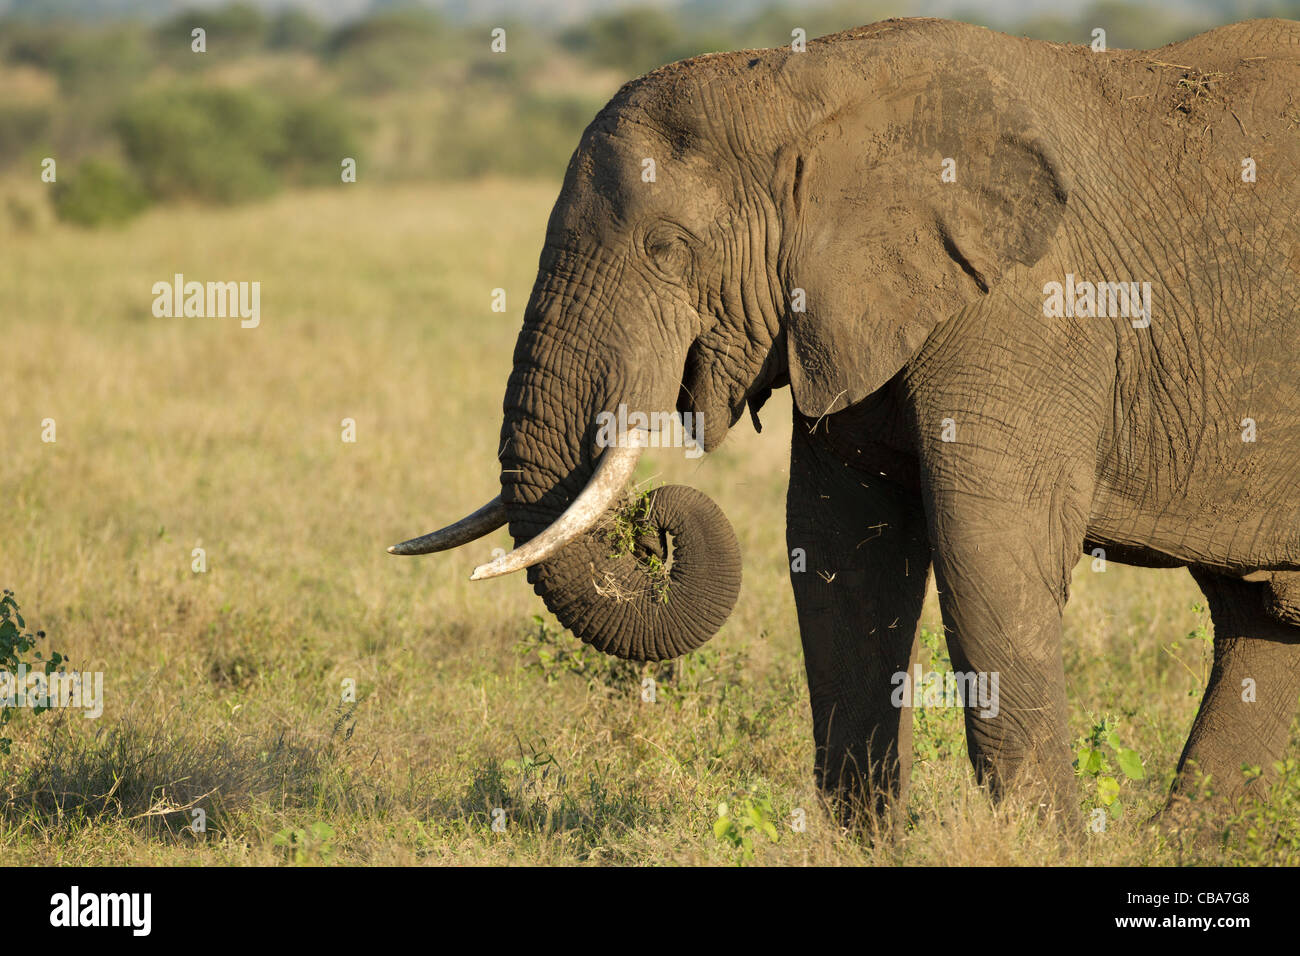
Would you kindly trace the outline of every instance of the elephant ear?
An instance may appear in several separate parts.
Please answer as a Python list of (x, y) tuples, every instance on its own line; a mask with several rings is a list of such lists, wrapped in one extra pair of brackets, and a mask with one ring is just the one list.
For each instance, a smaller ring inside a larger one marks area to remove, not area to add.
[(1003, 274), (1016, 264), (1033, 265), (1047, 252), (1063, 218), (1069, 192), (1054, 154), (1026, 109), (1006, 107), (1012, 96), (993, 96), (988, 79), (982, 78), (983, 98), (970, 94), (970, 86), (945, 85), (944, 90), (896, 88), (891, 95), (843, 106), (813, 128), (812, 135), (778, 151), (774, 194), (783, 214), (783, 279), (787, 283), (788, 365), (795, 402), (802, 413), (813, 417), (841, 410), (879, 389), (911, 359), (938, 324), (994, 290)]

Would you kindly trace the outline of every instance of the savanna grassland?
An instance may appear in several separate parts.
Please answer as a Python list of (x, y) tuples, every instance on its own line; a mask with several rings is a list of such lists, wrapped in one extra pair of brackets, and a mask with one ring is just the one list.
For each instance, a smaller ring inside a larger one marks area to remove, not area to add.
[[(67, 711), (19, 715), (9, 726), (13, 753), (0, 759), (0, 860), (14, 864), (571, 864), (1123, 864), (1297, 861), (1296, 788), (1237, 828), (1227, 848), (1179, 849), (1143, 824), (1162, 802), (1208, 671), (1207, 620), (1187, 573), (1079, 565), (1064, 628), (1073, 734), (1082, 739), (1109, 714), (1121, 744), (1143, 760), (1142, 780), (1114, 771), (1122, 812), (1071, 850), (1014, 801), (995, 809), (970, 779), (958, 709), (920, 711), (909, 825), (900, 837), (865, 842), (840, 834), (819, 807), (812, 781), (811, 723), (787, 568), (783, 522), (789, 403), (781, 394), (765, 410), (762, 436), (742, 422), (718, 453), (693, 461), (656, 449), (642, 463), (643, 482), (688, 482), (715, 498), (735, 524), (745, 558), (745, 585), (736, 611), (717, 638), (659, 679), (656, 702), (642, 702), (640, 669), (585, 653), (555, 626), (522, 577), (470, 584), (469, 570), (508, 542), (504, 531), (452, 555), (396, 559), (384, 547), (459, 517), (494, 493), (501, 396), (555, 185), (498, 179), (461, 185), (345, 186), (281, 194), (259, 205), (220, 209), (181, 205), (153, 208), (120, 229), (83, 231), (45, 219), (2, 234), (0, 331), (5, 387), (0, 390), (0, 582), (77, 670), (104, 671), (105, 707), (98, 721)], [(154, 318), (151, 285), (178, 272), (197, 280), (254, 279), (262, 283), (261, 326), (242, 330), (237, 319)], [(1079, 777), (1080, 806), (1098, 807), (1101, 773)], [(942, 631), (933, 592), (923, 622), (931, 635)], [(196, 807), (208, 817), (204, 835), (185, 830)], [(490, 311), (491, 289), (507, 289), (507, 312)], [(356, 704), (340, 703), (345, 679), (356, 681)], [(345, 418), (356, 420), (356, 442), (341, 440)], [(205, 549), (207, 572), (193, 571), (194, 548)], [(45, 419), (55, 419), (57, 441), (41, 441)], [(789, 828), (797, 807), (805, 810), (806, 831)], [(504, 810), (505, 833), (491, 830), (494, 809)], [(938, 668), (943, 643), (926, 636)]]

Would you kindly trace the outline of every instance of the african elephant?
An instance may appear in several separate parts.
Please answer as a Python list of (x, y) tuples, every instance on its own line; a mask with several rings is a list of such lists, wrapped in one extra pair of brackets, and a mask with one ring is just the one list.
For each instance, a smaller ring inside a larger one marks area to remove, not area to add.
[[(880, 812), (905, 800), (912, 718), (893, 701), (894, 679), (914, 661), (923, 596), (933, 566), (953, 668), (1000, 678), (998, 708), (965, 708), (967, 743), (977, 775), (995, 794), (1033, 784), (1047, 809), (1075, 815), (1060, 620), (1080, 552), (1140, 566), (1188, 567), (1207, 597), (1215, 628), (1213, 671), (1179, 766), (1171, 802), (1200, 767), (1226, 795), (1248, 792), (1241, 765), (1267, 765), (1283, 753), (1300, 688), (1300, 105), (1300, 23), (1267, 19), (1224, 27), (1156, 51), (1099, 51), (1021, 39), (941, 20), (893, 20), (786, 49), (707, 55), (666, 66), (624, 86), (584, 132), (550, 219), (503, 404), (500, 496), (464, 521), (390, 549), (405, 555), (456, 547), (508, 522), (517, 550), (476, 570), (481, 579), (521, 569), (560, 621), (594, 647), (635, 660), (678, 656), (710, 638), (730, 612), (741, 584), (739, 551), (727, 520), (707, 497), (678, 486), (654, 493), (652, 526), (628, 553), (613, 553), (598, 527), (635, 466), (639, 441), (597, 442), (597, 417), (621, 407), (698, 414), (703, 449), (713, 451), (741, 416), (788, 383), (796, 406), (787, 505), (788, 547), (805, 549), (808, 572), (791, 574), (810, 693), (819, 787), (838, 804)], [(647, 554), (669, 562), (670, 589), (645, 588)]]

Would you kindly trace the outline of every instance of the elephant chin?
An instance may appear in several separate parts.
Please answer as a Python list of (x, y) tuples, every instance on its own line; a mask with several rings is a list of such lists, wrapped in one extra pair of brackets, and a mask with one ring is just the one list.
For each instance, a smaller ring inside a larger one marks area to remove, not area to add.
[(596, 526), (564, 547), (558, 555), (528, 569), (529, 582), (564, 626), (596, 649), (628, 660), (651, 661), (675, 658), (696, 649), (714, 635), (730, 615), (740, 592), (742, 563), (738, 543), (730, 523), (719, 507), (705, 495), (687, 486), (670, 485), (651, 491), (643, 502), (607, 513)]

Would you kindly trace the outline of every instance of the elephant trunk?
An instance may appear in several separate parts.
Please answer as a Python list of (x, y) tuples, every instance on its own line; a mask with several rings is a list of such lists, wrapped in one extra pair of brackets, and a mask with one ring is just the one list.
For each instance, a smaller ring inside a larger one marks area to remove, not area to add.
[(650, 403), (676, 394), (682, 362), (673, 365), (675, 350), (659, 342), (660, 355), (637, 354), (634, 346), (617, 347), (612, 314), (589, 315), (565, 328), (564, 316), (574, 316), (571, 299), (547, 296), (539, 283), (520, 336), (504, 405), (501, 463), (502, 499), (517, 551), (475, 573), (480, 578), (526, 566), (531, 585), (565, 627), (599, 650), (632, 660), (663, 660), (683, 655), (707, 641), (724, 623), (738, 597), (742, 564), (734, 532), (722, 511), (702, 493), (683, 486), (665, 486), (639, 496), (625, 492), (639, 453), (645, 435), (619, 436), (620, 442), (598, 441), (600, 412), (617, 415), (618, 405), (648, 413), (660, 407)]

